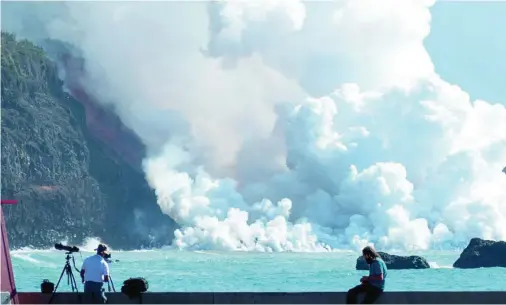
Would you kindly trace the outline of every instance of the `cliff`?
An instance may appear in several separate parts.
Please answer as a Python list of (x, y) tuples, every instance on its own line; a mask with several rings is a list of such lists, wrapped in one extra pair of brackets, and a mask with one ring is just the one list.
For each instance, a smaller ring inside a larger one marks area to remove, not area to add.
[(94, 97), (92, 92), (87, 92), (81, 84), (82, 78), (86, 76), (84, 68), (84, 60), (76, 55), (76, 51), (73, 52), (70, 47), (59, 41), (51, 40), (44, 40), (44, 49), (49, 51), (59, 68), (64, 73), (61, 73), (65, 87), (69, 91), (72, 96), (84, 106), (86, 119), (86, 125), (90, 135), (101, 142), (106, 144), (116, 155), (136, 170), (141, 171), (141, 161), (145, 154), (145, 147), (135, 133), (123, 125), (120, 119), (116, 116), (112, 110), (105, 107)]
[[(137, 155), (122, 155), (115, 146), (111, 147), (96, 137), (100, 130), (89, 131), (90, 120), (97, 129), (100, 125), (101, 116), (89, 116), (95, 114), (108, 113), (107, 122), (114, 122), (117, 128), (122, 128), (118, 119), (111, 121), (111, 114), (103, 111), (98, 106), (81, 102), (62, 90), (63, 81), (59, 79), (56, 64), (48, 58), (43, 50), (28, 41), (16, 41), (14, 35), (2, 32), (2, 73), (1, 90), (2, 106), (1, 154), (2, 170), (1, 174), (2, 198), (14, 198), (20, 201), (19, 205), (3, 207), (12, 249), (27, 246), (48, 247), (64, 239), (73, 244), (80, 244), (86, 237), (97, 236), (114, 248), (130, 249), (145, 246), (157, 246), (170, 243), (175, 226), (174, 222), (160, 211), (154, 194), (145, 181), (143, 174), (136, 166), (142, 153), (141, 146), (132, 142), (123, 145), (133, 145), (132, 149)], [(112, 133), (110, 137), (114, 139), (111, 143), (121, 142), (122, 138)]]

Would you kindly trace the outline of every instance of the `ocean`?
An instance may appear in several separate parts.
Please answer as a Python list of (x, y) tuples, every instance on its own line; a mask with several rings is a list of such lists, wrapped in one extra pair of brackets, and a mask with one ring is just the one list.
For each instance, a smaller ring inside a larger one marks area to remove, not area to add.
[[(205, 292), (210, 291), (218, 292), (237, 291), (266, 292), (283, 291), (287, 292), (304, 291), (345, 291), (359, 283), (359, 278), (367, 272), (355, 270), (357, 252), (341, 251), (321, 253), (283, 253), (229, 252), (161, 250), (113, 252), (113, 261), (110, 265), (112, 279), (116, 290), (120, 291), (122, 282), (130, 277), (144, 277), (149, 281), (149, 291)], [(448, 251), (430, 251), (417, 253), (427, 258), (433, 268), (424, 270), (389, 270), (386, 289), (392, 291), (471, 291), (506, 290), (505, 268), (455, 269), (451, 267), (460, 252)], [(17, 289), (22, 292), (39, 291), (42, 279), (48, 279), (56, 284), (65, 263), (65, 252), (55, 250), (34, 250), (26, 249), (11, 251)], [(76, 266), (80, 270), (82, 259), (93, 253), (82, 251), (74, 255)], [(71, 291), (65, 275), (57, 291)], [(83, 289), (78, 272), (73, 269), (80, 291)]]

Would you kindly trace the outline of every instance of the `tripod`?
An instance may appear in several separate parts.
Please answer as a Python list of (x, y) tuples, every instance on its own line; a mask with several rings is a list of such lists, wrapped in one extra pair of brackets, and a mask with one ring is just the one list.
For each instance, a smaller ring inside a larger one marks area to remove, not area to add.
[(68, 275), (67, 276), (67, 285), (71, 285), (72, 291), (72, 292), (76, 292), (79, 301), (81, 301), (81, 298), (79, 294), (76, 280), (73, 273), (70, 263), (71, 258), (75, 269), (75, 261), (72, 252), (66, 252), (66, 262), (64, 266), (58, 281), (56, 285), (53, 293), (49, 301), (49, 305), (51, 303), (53, 299), (64, 274)]
[(112, 291), (115, 292), (116, 292), (113, 281), (110, 275), (109, 276), (109, 281), (107, 282), (108, 286), (108, 292), (111, 292), (111, 285), (112, 287)]
[[(112, 287), (112, 291), (115, 292), (116, 292), (113, 281), (111, 276), (109, 274), (109, 279), (107, 283), (108, 287), (108, 292), (111, 292), (111, 285)], [(106, 262), (109, 264), (113, 263), (112, 262), (111, 260), (107, 259), (106, 258)]]

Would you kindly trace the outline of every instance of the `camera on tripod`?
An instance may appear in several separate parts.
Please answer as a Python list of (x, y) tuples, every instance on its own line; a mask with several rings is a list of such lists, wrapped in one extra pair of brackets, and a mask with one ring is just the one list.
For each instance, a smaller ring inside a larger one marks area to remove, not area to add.
[[(51, 303), (56, 293), (62, 279), (65, 274), (67, 278), (67, 284), (71, 286), (73, 292), (77, 294), (79, 301), (80, 297), (78, 291), (77, 283), (72, 270), (71, 261), (73, 266), (73, 267), (78, 273), (80, 272), (75, 265), (75, 261), (74, 257), (72, 253), (78, 252), (81, 250), (75, 246), (67, 246), (60, 243), (55, 243), (55, 249), (59, 250), (66, 251), (65, 264), (63, 268), (57, 283), (52, 292), (52, 295), (49, 301)], [(52, 290), (54, 284), (49, 282), (44, 281), (41, 285), (41, 289), (44, 292), (48, 292)]]
[(54, 246), (56, 250), (66, 251), (72, 253), (81, 251), (80, 250), (78, 247), (74, 246), (67, 246), (60, 243), (56, 243)]

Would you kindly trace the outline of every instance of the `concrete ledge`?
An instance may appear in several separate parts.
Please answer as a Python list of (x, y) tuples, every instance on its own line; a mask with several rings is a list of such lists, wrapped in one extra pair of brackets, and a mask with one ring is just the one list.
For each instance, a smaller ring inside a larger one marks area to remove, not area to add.
[[(188, 292), (151, 292), (143, 294), (142, 304), (344, 304), (346, 292), (297, 292), (293, 293), (273, 292), (261, 292), (257, 293), (243, 292), (198, 292), (194, 293)], [(385, 292), (377, 304), (506, 304), (506, 291), (495, 291), (493, 292)], [(18, 293), (20, 304), (48, 304), (51, 294), (34, 293)], [(130, 299), (121, 293), (106, 293), (109, 304), (140, 304), (140, 299)], [(80, 304), (76, 293), (57, 293), (53, 299), (52, 304)]]

